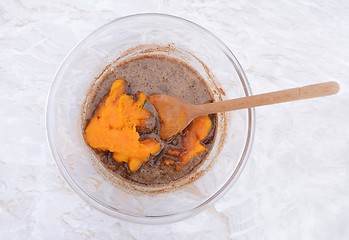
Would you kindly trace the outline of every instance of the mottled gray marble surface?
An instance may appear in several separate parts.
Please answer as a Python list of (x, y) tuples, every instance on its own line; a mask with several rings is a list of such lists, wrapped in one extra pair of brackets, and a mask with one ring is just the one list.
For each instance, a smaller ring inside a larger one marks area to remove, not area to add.
[[(349, 1), (242, 1), (170, 1), (166, 0), (150, 1), (133, 0), (123, 1), (87, 1), (1, 0), (0, 8), (0, 239), (265, 239), (349, 239)], [(96, 28), (118, 17), (141, 12), (157, 12), (173, 14), (193, 21), (210, 30), (225, 42), (239, 60), (249, 79), (254, 93), (259, 93), (332, 80), (338, 81), (342, 87), (340, 93), (335, 96), (260, 108), (256, 109), (256, 136), (251, 156), (244, 171), (234, 187), (215, 205), (199, 215), (177, 223), (157, 226), (140, 225), (121, 221), (106, 215), (92, 208), (75, 194), (65, 182), (51, 157), (45, 134), (44, 118), (47, 93), (55, 72), (65, 56), (78, 41)]]

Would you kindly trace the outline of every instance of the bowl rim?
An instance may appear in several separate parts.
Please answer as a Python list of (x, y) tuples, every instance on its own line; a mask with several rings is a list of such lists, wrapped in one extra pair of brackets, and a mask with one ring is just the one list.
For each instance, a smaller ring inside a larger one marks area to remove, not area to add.
[(51, 113), (54, 109), (52, 102), (52, 96), (57, 87), (57, 78), (67, 64), (69, 59), (73, 59), (74, 55), (79, 51), (79, 47), (97, 33), (102, 31), (109, 26), (117, 22), (133, 18), (156, 17), (170, 18), (187, 23), (213, 38), (220, 49), (222, 50), (233, 65), (238, 75), (246, 96), (253, 95), (247, 78), (239, 62), (229, 48), (215, 35), (203, 27), (189, 20), (173, 15), (158, 13), (141, 13), (126, 16), (115, 19), (97, 28), (82, 39), (70, 50), (61, 63), (55, 74), (50, 86), (47, 97), (45, 113), (45, 127), (47, 140), (49, 144), (51, 154), (56, 163), (61, 174), (73, 191), (92, 207), (108, 215), (124, 220), (137, 223), (150, 224), (161, 224), (179, 221), (199, 213), (211, 206), (225, 194), (236, 182), (245, 166), (251, 151), (255, 132), (255, 109), (251, 108), (247, 109), (248, 113), (248, 128), (246, 142), (237, 166), (233, 173), (221, 188), (217, 190), (214, 194), (191, 210), (167, 215), (153, 216), (136, 216), (119, 210), (106, 205), (84, 191), (71, 176), (61, 160), (55, 144), (53, 134), (50, 128), (53, 118)]

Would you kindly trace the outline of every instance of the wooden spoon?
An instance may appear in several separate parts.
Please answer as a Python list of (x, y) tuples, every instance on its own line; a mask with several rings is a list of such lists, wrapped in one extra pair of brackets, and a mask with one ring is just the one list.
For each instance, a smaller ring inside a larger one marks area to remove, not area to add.
[(324, 82), (326, 83), (321, 83), (302, 87), (289, 89), (257, 95), (245, 97), (230, 100), (200, 105), (194, 105), (176, 97), (165, 95), (153, 95), (149, 97), (149, 100), (153, 105), (157, 111), (160, 119), (160, 137), (163, 139), (168, 139), (186, 127), (195, 118), (199, 116), (214, 113), (230, 111), (279, 103), (305, 99), (326, 96), (336, 94), (339, 90), (339, 86), (337, 82)]

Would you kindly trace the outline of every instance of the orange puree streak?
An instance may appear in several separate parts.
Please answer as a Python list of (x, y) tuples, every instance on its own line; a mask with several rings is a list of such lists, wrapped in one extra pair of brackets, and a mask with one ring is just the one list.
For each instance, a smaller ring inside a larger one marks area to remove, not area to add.
[(200, 153), (207, 150), (207, 147), (203, 146), (200, 142), (206, 138), (209, 133), (212, 123), (209, 117), (207, 115), (201, 116), (193, 120), (191, 124), (187, 128), (183, 130), (182, 143), (182, 149), (175, 149), (169, 148), (167, 151), (168, 154), (178, 157), (180, 161), (180, 166), (176, 167), (184, 166), (190, 162), (190, 160)]
[(185, 165), (190, 162), (190, 160), (198, 154), (202, 152), (207, 150), (207, 147), (203, 146), (200, 142), (206, 138), (209, 133), (212, 123), (210, 119), (206, 114), (205, 116), (201, 116), (194, 119), (192, 123), (184, 130), (184, 135), (182, 139), (182, 144), (184, 148), (184, 150), (180, 155), (181, 165)]
[(91, 119), (86, 128), (84, 135), (86, 142), (92, 147), (105, 151), (109, 151), (113, 153), (113, 158), (118, 162), (124, 162), (128, 163), (129, 169), (133, 172), (137, 170), (142, 163), (147, 161), (150, 154), (154, 154), (161, 150), (161, 144), (154, 139), (146, 139), (139, 142), (139, 134), (136, 130), (136, 126), (141, 126), (145, 121), (152, 117), (148, 111), (142, 108), (146, 99), (146, 95), (143, 93), (139, 93), (137, 101), (134, 101), (133, 96), (126, 95), (126, 81), (122, 79), (114, 81), (109, 94), (103, 106), (98, 111), (95, 117)]

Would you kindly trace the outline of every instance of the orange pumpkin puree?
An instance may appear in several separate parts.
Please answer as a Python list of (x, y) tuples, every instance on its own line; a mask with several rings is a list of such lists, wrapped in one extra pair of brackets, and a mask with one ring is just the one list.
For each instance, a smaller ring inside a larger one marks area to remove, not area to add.
[[(147, 161), (150, 155), (154, 155), (161, 150), (161, 144), (154, 139), (150, 138), (139, 141), (140, 135), (135, 129), (148, 123), (153, 117), (147, 110), (143, 109), (144, 104), (147, 98), (145, 94), (141, 92), (137, 94), (137, 98), (136, 102), (132, 96), (126, 94), (126, 89), (127, 81), (120, 79), (113, 82), (110, 92), (102, 106), (98, 109), (96, 114), (89, 122), (85, 130), (84, 137), (87, 144), (94, 148), (104, 151), (109, 151), (113, 153), (113, 159), (118, 162), (127, 162), (131, 172), (136, 171), (142, 163)], [(212, 123), (209, 117), (206, 115), (196, 118), (183, 132), (181, 138), (182, 147), (180, 149), (168, 148), (166, 153), (179, 159), (179, 164), (176, 163), (176, 169), (179, 169), (189, 163), (191, 159), (200, 153), (208, 149), (200, 142), (205, 139), (209, 133)], [(163, 161), (167, 164), (175, 164), (173, 160), (167, 158)]]
[(138, 93), (138, 97), (136, 101), (134, 101), (133, 96), (127, 95), (126, 92), (127, 81), (120, 79), (114, 82), (104, 104), (99, 109), (94, 117), (89, 121), (84, 134), (85, 141), (92, 147), (104, 151), (109, 151), (113, 153), (113, 159), (118, 162), (124, 162), (128, 163), (129, 169), (133, 172), (137, 170), (143, 162), (147, 161), (149, 156), (155, 154), (161, 150), (161, 144), (154, 139), (150, 138), (140, 141), (139, 138), (140, 136), (135, 127), (145, 125), (153, 116), (146, 110), (142, 108), (147, 98), (144, 93)]
[[(182, 148), (180, 149), (169, 148), (167, 151), (168, 154), (179, 158), (180, 164), (178, 167), (184, 166), (189, 163), (191, 159), (200, 153), (207, 150), (207, 147), (199, 143), (206, 138), (209, 133), (212, 123), (208, 115), (204, 115), (206, 116), (201, 116), (193, 120), (191, 124), (183, 130), (182, 141)], [(173, 162), (167, 160), (167, 163), (170, 164)]]

